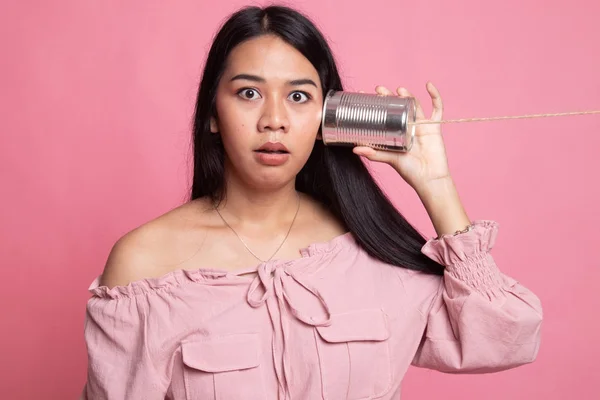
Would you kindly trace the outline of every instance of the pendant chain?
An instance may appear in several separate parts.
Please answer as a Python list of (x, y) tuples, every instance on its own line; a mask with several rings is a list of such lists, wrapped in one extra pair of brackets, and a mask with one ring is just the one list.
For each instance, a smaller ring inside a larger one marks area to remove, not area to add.
[(251, 250), (240, 236), (231, 226), (220, 213), (217, 206), (215, 204), (214, 208), (217, 213), (225, 224), (236, 236), (239, 240), (244, 246), (255, 258), (263, 263), (270, 261), (277, 253), (281, 248), (286, 241), (290, 233), (295, 221), (299, 211), (300, 205), (300, 197), (298, 193), (298, 199), (297, 203), (298, 203), (297, 207), (296, 212), (284, 239), (272, 255), (266, 260), (264, 260), (259, 257)]

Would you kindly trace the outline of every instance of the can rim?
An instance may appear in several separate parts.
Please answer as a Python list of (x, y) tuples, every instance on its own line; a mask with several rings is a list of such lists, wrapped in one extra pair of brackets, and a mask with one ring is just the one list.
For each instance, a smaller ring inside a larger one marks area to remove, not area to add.
[(330, 99), (337, 91), (333, 89), (330, 89), (327, 93), (323, 102), (322, 113), (320, 130), (321, 140), (322, 141), (324, 145), (328, 145), (325, 139), (325, 134), (324, 136), (323, 132), (325, 125), (326, 109), (328, 102)]
[[(411, 125), (410, 133), (409, 137), (410, 139), (407, 145), (406, 146), (406, 152), (409, 152), (413, 146), (416, 129), (416, 125)], [(412, 111), (412, 121), (410, 122), (416, 122), (416, 118), (417, 110), (416, 101), (414, 97), (411, 97)]]

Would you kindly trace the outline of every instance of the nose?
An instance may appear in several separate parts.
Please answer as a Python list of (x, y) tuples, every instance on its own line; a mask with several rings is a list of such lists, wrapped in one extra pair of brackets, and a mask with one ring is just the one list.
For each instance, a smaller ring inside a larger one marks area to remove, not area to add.
[(271, 131), (282, 131), (287, 134), (289, 127), (289, 120), (287, 110), (285, 104), (280, 100), (274, 97), (265, 99), (261, 117), (258, 123), (258, 129), (260, 132)]

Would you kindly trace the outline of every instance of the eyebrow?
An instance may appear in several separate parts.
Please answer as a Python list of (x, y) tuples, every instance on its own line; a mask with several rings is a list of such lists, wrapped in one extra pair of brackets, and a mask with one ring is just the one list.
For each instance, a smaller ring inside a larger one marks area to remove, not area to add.
[[(242, 80), (246, 80), (255, 82), (260, 83), (264, 83), (267, 81), (263, 78), (255, 75), (247, 74), (239, 74), (235, 76), (229, 81)], [(308, 85), (312, 85), (317, 88), (317, 84), (313, 80), (305, 78), (306, 79), (300, 79), (288, 81), (287, 84), (294, 86)]]

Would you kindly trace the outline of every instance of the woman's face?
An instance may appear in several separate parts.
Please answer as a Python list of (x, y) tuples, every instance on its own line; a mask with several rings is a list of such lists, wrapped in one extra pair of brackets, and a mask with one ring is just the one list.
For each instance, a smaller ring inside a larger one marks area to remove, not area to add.
[(238, 45), (229, 55), (226, 68), (217, 88), (216, 103), (217, 116), (211, 120), (211, 132), (221, 135), (225, 150), (227, 175), (236, 177), (252, 187), (260, 189), (281, 187), (294, 181), (295, 177), (304, 165), (312, 151), (321, 120), (322, 90), (318, 73), (309, 61), (293, 47), (275, 36), (261, 36)]

